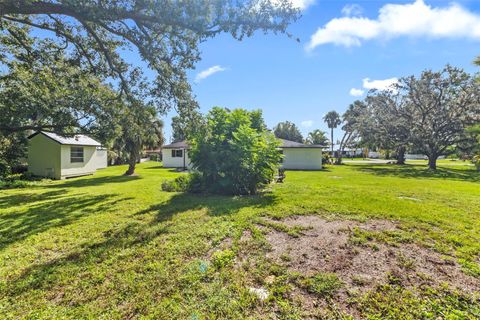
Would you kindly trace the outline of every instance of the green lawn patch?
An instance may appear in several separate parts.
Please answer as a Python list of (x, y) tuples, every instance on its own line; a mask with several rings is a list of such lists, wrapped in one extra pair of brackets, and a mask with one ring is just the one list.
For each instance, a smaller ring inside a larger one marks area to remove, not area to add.
[[(271, 232), (282, 232), (295, 241), (309, 230), (283, 225), (284, 218), (297, 215), (319, 215), (328, 220), (344, 219), (366, 221), (373, 219), (395, 221), (396, 230), (349, 230), (350, 244), (369, 251), (376, 246), (393, 246), (416, 245), (432, 250), (461, 265), (465, 273), (480, 278), (480, 174), (470, 166), (440, 166), (438, 172), (432, 172), (423, 166), (410, 164), (405, 166), (364, 164), (330, 166), (321, 171), (287, 171), (285, 183), (274, 185), (262, 195), (233, 197), (161, 191), (161, 183), (183, 175), (153, 162), (139, 164), (137, 177), (122, 176), (126, 166), (110, 167), (91, 176), (60, 181), (39, 181), (24, 188), (0, 190), (0, 313), (4, 319), (101, 318), (115, 319), (138, 318), (172, 319), (301, 318), (314, 315), (352, 317), (345, 307), (348, 301), (358, 317), (375, 319), (415, 318), (420, 307), (423, 319), (438, 318), (475, 319), (480, 317), (478, 297), (447, 288), (429, 287), (413, 288), (403, 285), (405, 278), (368, 289), (366, 293), (348, 292), (350, 283), (343, 283), (341, 273), (336, 271), (298, 275), (287, 268), (289, 257), (277, 264), (267, 257), (270, 249), (266, 236)], [(260, 302), (249, 290), (251, 286), (269, 291), (269, 299)], [(401, 271), (416, 267), (409, 260), (394, 258)], [(311, 295), (320, 300), (312, 308), (303, 299)], [(325, 299), (336, 301), (335, 308), (328, 307)], [(358, 278), (360, 285), (366, 279)]]

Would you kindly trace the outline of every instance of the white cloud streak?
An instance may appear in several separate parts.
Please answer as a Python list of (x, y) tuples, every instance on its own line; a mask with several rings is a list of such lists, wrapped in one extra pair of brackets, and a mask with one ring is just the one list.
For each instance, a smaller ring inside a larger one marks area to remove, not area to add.
[(362, 16), (334, 18), (315, 32), (306, 46), (307, 51), (312, 50), (318, 46), (326, 44), (333, 44), (348, 47), (359, 46), (366, 41), (376, 39), (390, 39), (403, 36), (414, 37), (439, 38), (466, 38), (480, 40), (480, 15), (470, 11), (456, 3), (451, 3), (447, 6), (441, 7), (435, 7), (426, 4), (424, 0), (417, 0), (407, 4), (387, 4), (380, 8), (377, 19), (370, 19)]
[(364, 94), (364, 90), (359, 89), (355, 88), (352, 88), (350, 91), (350, 95), (355, 97), (359, 97), (363, 95)]
[(226, 68), (220, 66), (220, 65), (216, 65), (202, 71), (197, 74), (194, 81), (197, 83), (214, 74), (220, 72), (227, 70)]
[(314, 122), (311, 120), (305, 120), (307, 121), (302, 121), (301, 123), (301, 127), (302, 126), (307, 128), (312, 127)]

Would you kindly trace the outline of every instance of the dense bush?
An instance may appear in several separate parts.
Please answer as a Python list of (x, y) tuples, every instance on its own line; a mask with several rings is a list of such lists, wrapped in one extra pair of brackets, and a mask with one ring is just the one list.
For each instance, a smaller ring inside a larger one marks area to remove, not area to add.
[(192, 172), (194, 173), (185, 174), (178, 177), (172, 180), (167, 180), (162, 183), (161, 187), (163, 191), (170, 192), (187, 192), (198, 193), (203, 191), (204, 189), (202, 180), (202, 176), (196, 172)]
[(271, 182), (278, 167), (281, 155), (278, 151), (278, 142), (272, 133), (267, 130), (262, 117), (261, 111), (249, 111), (242, 109), (231, 110), (215, 107), (208, 114), (206, 120), (207, 125), (191, 139), (192, 148), (189, 153), (193, 165), (201, 174), (204, 186), (208, 192), (230, 194), (255, 194), (260, 187)]
[(480, 155), (477, 155), (473, 157), (473, 162), (479, 172), (480, 170)]

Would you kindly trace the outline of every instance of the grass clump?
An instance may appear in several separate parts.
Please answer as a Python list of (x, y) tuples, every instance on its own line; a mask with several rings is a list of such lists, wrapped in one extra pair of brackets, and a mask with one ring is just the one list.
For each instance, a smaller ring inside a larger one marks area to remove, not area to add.
[(301, 285), (306, 288), (308, 292), (316, 294), (323, 297), (330, 297), (343, 286), (342, 281), (338, 278), (336, 274), (332, 273), (319, 273), (314, 276), (307, 278), (301, 281)]
[(235, 259), (236, 253), (229, 249), (225, 249), (227, 250), (218, 251), (214, 252), (212, 256), (212, 265), (217, 269), (221, 269), (228, 266), (232, 265)]

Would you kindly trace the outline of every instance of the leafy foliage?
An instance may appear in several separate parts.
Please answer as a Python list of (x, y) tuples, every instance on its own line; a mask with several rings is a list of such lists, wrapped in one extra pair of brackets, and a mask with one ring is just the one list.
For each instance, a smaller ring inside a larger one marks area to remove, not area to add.
[[(94, 72), (116, 80), (121, 94), (130, 98), (143, 96), (145, 102), (149, 96), (151, 103), (156, 105), (159, 111), (164, 111), (176, 106), (178, 101), (190, 98), (190, 87), (186, 79), (185, 69), (192, 68), (199, 59), (198, 44), (221, 33), (229, 33), (237, 39), (252, 35), (256, 30), (271, 31), (278, 33), (284, 32), (289, 23), (297, 19), (298, 13), (287, 0), (273, 1), (203, 1), (189, 0), (180, 2), (164, 0), (140, 1), (135, 0), (117, 1), (75, 1), (67, 0), (55, 1), (7, 0), (0, 3), (0, 33), (7, 41), (19, 43), (26, 51), (31, 50), (31, 44), (25, 40), (19, 29), (27, 27), (33, 29), (46, 31), (48, 39), (71, 52), (72, 57)], [(141, 68), (132, 66), (118, 53), (133, 48), (137, 50), (141, 58), (156, 75), (156, 80), (152, 83), (143, 80), (143, 72)]]
[(249, 111), (242, 109), (231, 110), (215, 107), (208, 114), (206, 118), (207, 125), (201, 133), (196, 134), (192, 140), (192, 148), (189, 153), (193, 166), (201, 173), (204, 180), (204, 184), (210, 192), (234, 194), (255, 194), (261, 186), (271, 182), (281, 159), (281, 155), (277, 150), (278, 142), (273, 135), (266, 130), (261, 111)]
[(284, 121), (286, 122), (280, 122), (274, 129), (274, 133), (277, 138), (293, 141), (303, 143), (303, 137), (298, 128), (295, 124), (288, 121)]
[(325, 132), (318, 129), (315, 130), (309, 133), (306, 139), (306, 143), (308, 144), (327, 145), (329, 141), (327, 137)]
[(395, 148), (401, 157), (408, 146), (427, 155), (430, 169), (436, 169), (436, 163), (439, 156), (451, 153), (459, 146), (469, 139), (466, 135), (466, 129), (480, 121), (480, 87), (477, 80), (464, 71), (447, 65), (443, 70), (436, 72), (429, 70), (424, 71), (419, 77), (411, 76), (400, 79), (398, 83), (387, 91), (370, 93), (366, 100), (368, 109), (359, 123), (358, 129), (365, 143), (373, 143), (383, 148)]

